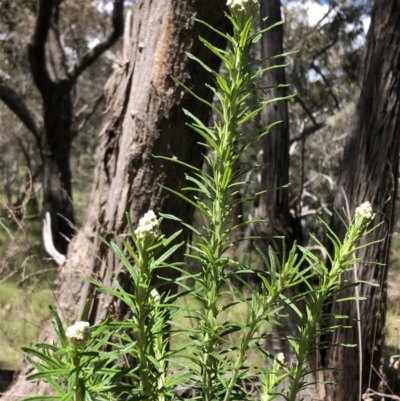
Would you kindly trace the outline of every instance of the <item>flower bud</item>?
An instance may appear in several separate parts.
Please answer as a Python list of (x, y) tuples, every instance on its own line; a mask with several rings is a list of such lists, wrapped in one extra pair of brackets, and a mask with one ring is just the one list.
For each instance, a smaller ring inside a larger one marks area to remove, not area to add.
[(86, 342), (90, 337), (91, 336), (90, 331), (90, 325), (88, 322), (78, 321), (73, 325), (68, 327), (65, 334), (67, 338), (74, 346), (79, 347), (84, 347), (86, 343)]
[(281, 352), (277, 354), (276, 357), (276, 358), (279, 362), (284, 363), (285, 361), (285, 357), (283, 353), (284, 352)]

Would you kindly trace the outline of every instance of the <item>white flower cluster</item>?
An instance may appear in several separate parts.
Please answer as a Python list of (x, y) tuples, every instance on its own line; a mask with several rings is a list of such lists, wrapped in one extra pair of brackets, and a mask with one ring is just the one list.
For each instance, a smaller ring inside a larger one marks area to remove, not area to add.
[(372, 221), (375, 216), (371, 204), (367, 201), (362, 204), (356, 208), (355, 212), (355, 216), (356, 224), (358, 223), (361, 225), (365, 225)]
[(148, 246), (150, 246), (160, 234), (159, 226), (157, 218), (154, 212), (151, 210), (145, 214), (139, 221), (138, 227), (135, 231), (136, 237), (140, 240), (146, 240)]
[(90, 337), (90, 324), (87, 322), (82, 321), (78, 321), (73, 325), (68, 327), (65, 334), (66, 334), (67, 339), (74, 345), (78, 347), (84, 347), (86, 343), (86, 342)]
[(277, 354), (276, 357), (276, 358), (279, 362), (284, 363), (285, 361), (285, 357), (283, 353), (281, 352)]
[(228, 0), (227, 2), (227, 6), (236, 11), (249, 11), (257, 13), (259, 11), (260, 7), (258, 0)]
[(151, 295), (155, 301), (159, 301), (160, 299), (160, 295), (158, 291), (154, 288), (151, 291)]
[(241, 20), (241, 22), (246, 23), (249, 18), (252, 17), (254, 18), (260, 10), (260, 6), (258, 0), (227, 0), (227, 4), (232, 14), (236, 19)]

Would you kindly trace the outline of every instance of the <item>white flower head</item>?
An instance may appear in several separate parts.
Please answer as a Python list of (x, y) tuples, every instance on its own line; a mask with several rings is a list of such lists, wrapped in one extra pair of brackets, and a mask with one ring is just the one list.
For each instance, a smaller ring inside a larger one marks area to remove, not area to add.
[(152, 298), (156, 301), (159, 301), (161, 297), (160, 296), (159, 292), (154, 288), (151, 290), (151, 294)]
[(260, 10), (260, 6), (258, 0), (228, 0), (227, 5), (229, 8), (233, 17), (236, 19), (240, 26), (244, 27), (243, 26), (250, 18), (254, 18)]
[(276, 358), (279, 362), (284, 363), (285, 361), (285, 357), (283, 352), (281, 352), (277, 354), (276, 357)]
[(227, 2), (227, 6), (232, 10), (243, 12), (248, 11), (253, 11), (256, 13), (255, 14), (259, 11), (260, 7), (258, 0), (228, 0)]
[(150, 210), (139, 220), (139, 224), (137, 228), (134, 232), (137, 238), (137, 239), (145, 241), (146, 246), (151, 246), (155, 241), (161, 234), (157, 217), (154, 212)]
[(356, 225), (361, 226), (365, 226), (369, 224), (373, 219), (375, 217), (375, 213), (373, 211), (371, 204), (367, 201), (358, 206), (355, 211), (355, 221)]
[(78, 347), (84, 347), (86, 343), (86, 342), (90, 337), (91, 336), (90, 331), (90, 324), (87, 322), (82, 321), (78, 321), (73, 325), (68, 327), (65, 333), (68, 340), (74, 345)]

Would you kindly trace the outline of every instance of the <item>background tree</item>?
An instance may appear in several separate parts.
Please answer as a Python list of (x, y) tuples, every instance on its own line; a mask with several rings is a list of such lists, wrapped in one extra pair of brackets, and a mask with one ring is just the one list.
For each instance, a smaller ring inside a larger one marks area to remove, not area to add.
[[(42, 163), (43, 203), (43, 211), (51, 213), (54, 239), (56, 247), (62, 252), (66, 251), (68, 243), (66, 239), (72, 237), (74, 218), (72, 199), (70, 160), (72, 141), (76, 135), (74, 123), (75, 91), (77, 80), (92, 63), (106, 50), (116, 42), (123, 30), (123, 0), (115, 0), (112, 17), (112, 29), (106, 38), (82, 53), (68, 46), (75, 39), (63, 34), (71, 27), (61, 21), (60, 14), (63, 8), (63, 0), (48, 1), (40, 0), (35, 4), (30, 1), (29, 6), (35, 13), (35, 20), (32, 34), (27, 47), (29, 64), (34, 82), (39, 92), (42, 104), (42, 119), (30, 109), (25, 101), (12, 84), (12, 79), (7, 80), (5, 75), (0, 76), (0, 99), (15, 113), (34, 136)], [(10, 1), (5, 1), (5, 6), (10, 8), (15, 4)], [(71, 1), (65, 1), (65, 8), (71, 7)]]
[(301, 235), (305, 244), (308, 240), (308, 232), (318, 230), (319, 223), (317, 217), (330, 218), (339, 170), (339, 162), (346, 136), (350, 128), (348, 121), (354, 106), (354, 98), (358, 83), (358, 78), (364, 46), (364, 25), (368, 18), (369, 9), (366, 3), (343, 0), (327, 3), (320, 7), (320, 16), (316, 17), (311, 11), (314, 7), (312, 2), (286, 2), (283, 8), (285, 21), (284, 28), (284, 44), (287, 51), (298, 50), (298, 53), (288, 59), (287, 80), (290, 85), (289, 91), (296, 95), (289, 104), (290, 126), (290, 204), (291, 212), (301, 223)]
[[(219, 62), (198, 39), (199, 34), (223, 49), (221, 37), (194, 21), (193, 17), (203, 19), (218, 29), (226, 30), (223, 12), (226, 2), (222, 0), (213, 3), (212, 14), (208, 3), (200, 0), (179, 1), (167, 0), (152, 2), (141, 0), (133, 5), (133, 22), (130, 37), (129, 62), (117, 69), (107, 86), (108, 110), (107, 121), (100, 134), (91, 200), (85, 225), (70, 245), (66, 262), (59, 271), (58, 290), (58, 307), (63, 316), (75, 319), (82, 303), (87, 299), (91, 299), (90, 322), (99, 321), (109, 314), (115, 313), (117, 318), (122, 318), (126, 312), (115, 300), (98, 296), (91, 285), (82, 279), (82, 275), (98, 279), (110, 286), (114, 277), (127, 286), (125, 272), (112, 253), (98, 238), (98, 234), (119, 243), (126, 230), (126, 211), (131, 213), (133, 224), (149, 209), (173, 214), (187, 221), (191, 221), (193, 209), (177, 197), (159, 187), (159, 183), (171, 188), (181, 188), (185, 183), (185, 167), (155, 158), (151, 155), (167, 155), (200, 166), (202, 148), (198, 143), (199, 137), (185, 126), (187, 121), (182, 106), (207, 122), (209, 116), (209, 109), (196, 101), (173, 82), (170, 76), (176, 76), (201, 96), (211, 101), (213, 93), (203, 85), (211, 82), (209, 74), (184, 54), (189, 50), (214, 69), (218, 68)], [(23, 380), (29, 368), (25, 367), (17, 381), (2, 399), (7, 400), (16, 399), (12, 394), (36, 394), (47, 390), (33, 387)], [(172, 225), (165, 225), (165, 234), (169, 235), (179, 227)], [(177, 272), (163, 272), (159, 274), (173, 277)], [(183, 248), (176, 258), (183, 258)]]
[[(356, 264), (354, 273), (358, 279), (380, 285), (378, 287), (362, 284), (355, 289), (349, 288), (348, 293), (362, 296), (367, 299), (359, 304), (347, 302), (333, 302), (333, 311), (339, 315), (349, 315), (348, 325), (352, 328), (338, 330), (330, 340), (334, 343), (342, 343), (359, 344), (356, 348), (334, 348), (329, 350), (326, 356), (325, 366), (341, 367), (337, 370), (329, 371), (328, 378), (338, 384), (328, 387), (327, 400), (346, 399), (359, 399), (368, 388), (384, 390), (383, 359), (386, 305), (387, 267), (390, 243), (390, 236), (394, 225), (395, 202), (398, 179), (400, 140), (398, 133), (400, 126), (400, 81), (399, 77), (400, 65), (400, 4), (393, 0), (375, 0), (372, 12), (371, 26), (368, 34), (360, 82), (360, 90), (352, 123), (352, 129), (345, 146), (335, 204), (337, 210), (347, 210), (352, 214), (356, 206), (368, 199), (376, 212), (376, 222), (384, 221), (383, 225), (370, 236), (368, 241), (384, 239), (372, 247), (360, 250), (356, 256), (369, 263)], [(340, 223), (335, 216), (333, 226), (341, 235)], [(353, 278), (353, 272), (348, 272), (349, 278)]]
[[(264, 236), (266, 243), (273, 244), (277, 250), (280, 246), (280, 241), (274, 241), (273, 236), (278, 235), (285, 235), (290, 246), (296, 236), (294, 226), (289, 210), (289, 192), (286, 188), (289, 182), (289, 128), (288, 101), (279, 101), (264, 109), (260, 116), (261, 124), (265, 126), (274, 122), (280, 122), (262, 139), (262, 158), (263, 166), (260, 174), (262, 189), (269, 189), (255, 199), (252, 215), (253, 219), (265, 219), (269, 221), (252, 227), (254, 234)], [(284, 53), (283, 40), (283, 29), (281, 24), (262, 37), (260, 53), (262, 62), (261, 69), (285, 64), (285, 57), (275, 57)], [(261, 90), (270, 98), (287, 97), (285, 68), (275, 68), (263, 74), (260, 84)], [(282, 22), (280, 0), (269, 1), (263, 0), (260, 4), (260, 19), (266, 19), (260, 26), (269, 26)]]

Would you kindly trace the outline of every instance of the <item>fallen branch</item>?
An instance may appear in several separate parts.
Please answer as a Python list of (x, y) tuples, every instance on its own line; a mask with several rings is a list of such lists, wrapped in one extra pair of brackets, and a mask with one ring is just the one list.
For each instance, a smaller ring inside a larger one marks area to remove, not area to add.
[(57, 251), (54, 245), (53, 240), (51, 229), (51, 220), (50, 213), (46, 211), (45, 218), (43, 221), (43, 226), (42, 235), (44, 247), (46, 251), (59, 266), (64, 265), (66, 258), (66, 256)]

